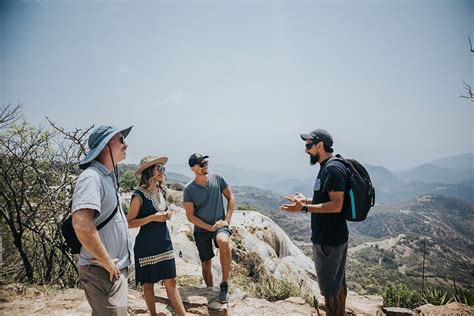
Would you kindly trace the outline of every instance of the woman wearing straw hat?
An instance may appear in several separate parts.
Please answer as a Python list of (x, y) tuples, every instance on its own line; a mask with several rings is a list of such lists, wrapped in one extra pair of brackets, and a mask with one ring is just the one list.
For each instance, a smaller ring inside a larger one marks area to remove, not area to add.
[(136, 283), (143, 285), (145, 300), (151, 315), (156, 315), (154, 288), (154, 283), (163, 280), (169, 300), (179, 315), (185, 315), (185, 310), (179, 293), (176, 287), (176, 268), (172, 244), (166, 221), (171, 218), (172, 212), (168, 210), (168, 205), (166, 200), (165, 171), (165, 165), (168, 159), (167, 157), (147, 156), (141, 160), (140, 165), (135, 174), (141, 175), (140, 184), (133, 193), (128, 215), (129, 228), (141, 227), (140, 231), (136, 238), (134, 248)]

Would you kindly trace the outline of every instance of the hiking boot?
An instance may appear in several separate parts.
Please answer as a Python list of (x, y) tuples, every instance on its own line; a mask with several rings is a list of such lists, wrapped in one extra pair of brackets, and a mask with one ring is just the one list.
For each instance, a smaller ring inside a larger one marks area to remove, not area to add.
[(230, 296), (228, 292), (228, 283), (226, 282), (222, 282), (220, 283), (220, 287), (219, 302), (222, 303), (227, 303), (229, 300)]

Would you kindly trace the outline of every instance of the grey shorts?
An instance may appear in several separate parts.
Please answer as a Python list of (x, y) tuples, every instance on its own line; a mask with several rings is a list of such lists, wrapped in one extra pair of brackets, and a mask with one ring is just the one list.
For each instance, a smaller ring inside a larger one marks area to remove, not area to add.
[(84, 289), (87, 299), (92, 309), (92, 315), (128, 315), (128, 272), (127, 268), (120, 270), (121, 274), (119, 279), (111, 282), (109, 278), (109, 274), (104, 268), (93, 265), (86, 265), (84, 266), (79, 266), (78, 269), (81, 284)]
[(316, 273), (318, 277), (318, 283), (322, 295), (326, 297), (337, 296), (341, 288), (345, 282), (345, 273), (346, 261), (348, 244), (347, 242), (338, 246), (328, 246), (317, 244), (313, 244), (313, 251)]
[(218, 244), (217, 243), (216, 238), (218, 234), (226, 234), (229, 238), (232, 234), (232, 229), (228, 227), (223, 227), (218, 229), (218, 230), (214, 232), (210, 232), (206, 231), (205, 232), (199, 231), (194, 231), (194, 237), (199, 254), (199, 255), (201, 261), (206, 261), (210, 260), (214, 257), (214, 253), (213, 249), (212, 242), (214, 242), (215, 247), (218, 248)]

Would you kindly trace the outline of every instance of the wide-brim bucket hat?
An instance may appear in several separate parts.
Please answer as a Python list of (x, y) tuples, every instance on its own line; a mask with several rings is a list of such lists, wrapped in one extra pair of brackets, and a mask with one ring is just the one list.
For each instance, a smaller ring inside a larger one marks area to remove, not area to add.
[(163, 157), (157, 156), (146, 156), (140, 161), (140, 165), (136, 172), (135, 171), (135, 175), (139, 175), (146, 169), (154, 165), (159, 164), (164, 165), (168, 162), (168, 158), (164, 156)]
[(126, 138), (130, 132), (133, 126), (123, 129), (118, 129), (112, 126), (107, 126), (103, 125), (94, 129), (91, 133), (88, 139), (89, 152), (86, 155), (79, 163), (79, 168), (83, 169), (87, 168), (91, 161), (93, 161), (102, 151), (115, 134), (121, 133), (124, 138)]

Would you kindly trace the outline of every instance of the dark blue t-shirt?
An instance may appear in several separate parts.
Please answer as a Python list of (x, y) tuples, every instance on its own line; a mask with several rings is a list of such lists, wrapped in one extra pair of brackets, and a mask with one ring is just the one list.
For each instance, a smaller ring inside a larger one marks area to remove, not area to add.
[[(321, 167), (314, 184), (314, 190), (312, 204), (317, 204), (330, 201), (328, 192), (335, 191), (344, 191), (346, 198), (348, 193), (348, 172), (345, 166), (339, 161), (329, 158), (321, 163)], [(329, 213), (325, 214), (319, 213), (311, 213), (311, 223), (312, 235), (311, 239), (313, 243), (318, 244), (332, 246), (338, 246), (348, 241), (348, 231), (346, 221), (342, 212), (339, 213)]]

